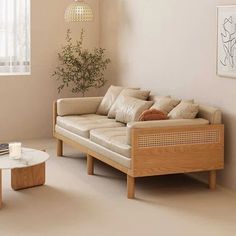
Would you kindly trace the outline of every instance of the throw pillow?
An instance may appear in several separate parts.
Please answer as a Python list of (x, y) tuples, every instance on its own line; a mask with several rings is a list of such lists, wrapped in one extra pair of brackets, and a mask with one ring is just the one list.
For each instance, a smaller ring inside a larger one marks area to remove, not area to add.
[(108, 118), (115, 118), (116, 116), (117, 109), (119, 109), (122, 105), (123, 107), (123, 97), (126, 96), (131, 97), (142, 100), (147, 100), (148, 97), (150, 93), (150, 91), (146, 91), (130, 89), (124, 89), (117, 98), (115, 102), (110, 109), (108, 114)]
[(180, 103), (180, 100), (175, 99), (166, 97), (163, 97), (161, 98), (155, 102), (153, 106), (152, 105), (151, 109), (156, 109), (165, 113), (166, 114), (167, 114), (175, 107)]
[(107, 115), (111, 107), (115, 101), (116, 99), (124, 88), (125, 87), (115, 86), (112, 85), (108, 90), (102, 100), (97, 110), (97, 114), (102, 115)]
[(197, 115), (199, 111), (199, 105), (197, 104), (187, 102), (183, 101), (180, 104), (174, 108), (168, 115), (169, 118), (172, 119), (194, 119)]
[(168, 119), (168, 117), (164, 112), (154, 109), (149, 109), (151, 110), (146, 110), (140, 115), (139, 120), (140, 121), (145, 121), (160, 120), (164, 120)]
[(120, 99), (122, 106), (120, 106), (116, 113), (116, 121), (123, 122), (121, 123), (126, 123), (134, 121), (138, 121), (139, 117), (143, 111), (144, 111), (150, 108), (153, 104), (153, 102), (151, 101), (145, 101), (131, 97), (122, 96)]

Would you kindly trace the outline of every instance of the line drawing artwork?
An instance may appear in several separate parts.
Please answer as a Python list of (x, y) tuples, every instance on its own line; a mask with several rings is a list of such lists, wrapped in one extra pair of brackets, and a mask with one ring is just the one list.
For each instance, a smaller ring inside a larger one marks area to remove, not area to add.
[(233, 16), (230, 16), (225, 18), (222, 25), (221, 40), (224, 53), (224, 54), (220, 60), (221, 65), (225, 67), (231, 67), (232, 69), (235, 68), (236, 58), (235, 52), (236, 48), (236, 25), (233, 20)]

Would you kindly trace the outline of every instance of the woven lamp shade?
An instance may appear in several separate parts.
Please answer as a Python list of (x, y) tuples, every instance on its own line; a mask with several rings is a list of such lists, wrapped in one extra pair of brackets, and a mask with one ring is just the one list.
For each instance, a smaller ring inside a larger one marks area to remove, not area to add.
[(81, 0), (75, 0), (73, 3), (68, 6), (65, 12), (65, 21), (68, 22), (85, 22), (92, 21), (93, 19), (93, 13), (92, 9), (88, 4)]

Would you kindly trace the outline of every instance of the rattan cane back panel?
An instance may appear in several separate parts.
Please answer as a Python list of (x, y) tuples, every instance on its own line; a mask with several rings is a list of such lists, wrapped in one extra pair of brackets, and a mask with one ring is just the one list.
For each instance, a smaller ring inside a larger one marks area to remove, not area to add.
[(165, 132), (161, 133), (153, 134), (138, 135), (138, 141), (137, 139), (138, 147), (139, 148), (162, 147), (170, 146), (189, 145), (209, 144), (213, 144), (220, 143), (220, 131), (218, 130), (207, 130), (201, 131), (203, 130), (199, 131), (187, 131), (169, 132)]

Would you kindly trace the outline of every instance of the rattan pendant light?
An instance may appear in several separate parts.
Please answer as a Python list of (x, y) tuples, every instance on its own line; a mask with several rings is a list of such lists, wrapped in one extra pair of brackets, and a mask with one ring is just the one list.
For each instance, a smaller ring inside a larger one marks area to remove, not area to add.
[(92, 21), (93, 19), (93, 12), (91, 7), (86, 3), (82, 0), (76, 0), (68, 6), (65, 12), (65, 21), (68, 22), (85, 22)]

